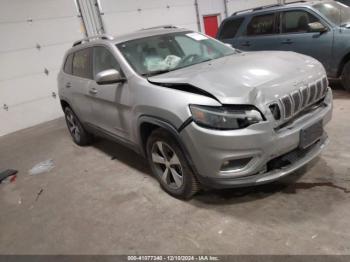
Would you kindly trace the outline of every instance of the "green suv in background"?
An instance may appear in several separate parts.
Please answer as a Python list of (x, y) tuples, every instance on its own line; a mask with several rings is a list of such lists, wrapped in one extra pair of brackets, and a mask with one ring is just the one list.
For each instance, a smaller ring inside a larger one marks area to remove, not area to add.
[(320, 61), (326, 69), (329, 78), (337, 79), (341, 79), (344, 87), (350, 92), (350, 8), (346, 5), (342, 3), (334, 1), (301, 1), (283, 5), (276, 5), (268, 6), (237, 12), (222, 22), (217, 37), (220, 40), (231, 45), (236, 48), (246, 51), (274, 50), (289, 51), (293, 51), (313, 57)]

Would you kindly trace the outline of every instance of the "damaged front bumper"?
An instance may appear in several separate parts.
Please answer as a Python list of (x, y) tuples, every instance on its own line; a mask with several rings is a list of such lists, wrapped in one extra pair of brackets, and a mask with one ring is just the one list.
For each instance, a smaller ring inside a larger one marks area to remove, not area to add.
[(200, 176), (199, 179), (201, 183), (209, 187), (214, 188), (229, 188), (251, 186), (259, 185), (269, 183), (280, 179), (287, 176), (304, 166), (318, 156), (324, 148), (329, 144), (329, 140), (326, 134), (322, 139), (306, 151), (305, 152), (296, 150), (289, 153), (284, 156), (286, 159), (291, 158), (295, 161), (290, 164), (267, 172), (245, 177), (237, 178), (222, 178), (206, 177)]
[(291, 124), (277, 131), (270, 122), (265, 121), (251, 126), (245, 129), (225, 131), (207, 129), (192, 123), (185, 128), (181, 133), (181, 138), (188, 150), (199, 180), (203, 184), (209, 187), (218, 188), (225, 188), (250, 186), (272, 182), (290, 174), (308, 163), (317, 156), (318, 156), (328, 143), (328, 138), (326, 133), (316, 142), (305, 149), (301, 149), (301, 130), (304, 130), (320, 122), (325, 126), (331, 119), (332, 115), (332, 92), (329, 90), (322, 106), (309, 113), (308, 113), (297, 119)]

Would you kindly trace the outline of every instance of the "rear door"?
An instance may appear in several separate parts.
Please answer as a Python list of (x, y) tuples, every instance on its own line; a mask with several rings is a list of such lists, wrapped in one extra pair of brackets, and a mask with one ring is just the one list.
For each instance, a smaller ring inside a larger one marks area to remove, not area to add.
[(69, 79), (65, 84), (65, 88), (70, 89), (70, 94), (72, 101), (72, 106), (74, 111), (78, 116), (81, 121), (86, 122), (91, 122), (91, 105), (89, 97), (89, 87), (92, 82), (92, 68), (91, 64), (92, 54), (92, 48), (85, 48), (75, 52), (73, 56), (72, 67), (72, 75)]
[[(127, 131), (127, 122), (131, 120), (124, 117), (126, 115), (129, 109), (128, 103), (129, 99), (129, 90), (127, 82), (123, 83), (108, 84), (100, 85), (93, 81), (90, 86), (90, 93), (92, 104), (92, 124), (97, 127), (110, 134), (122, 138), (128, 138), (129, 135)], [(110, 69), (116, 69), (123, 75), (119, 64), (108, 47), (102, 45), (93, 47), (93, 75), (95, 76), (102, 71)]]
[[(330, 68), (330, 62), (332, 53), (333, 39), (333, 32), (331, 28), (329, 28), (325, 22), (320, 20), (317, 16), (304, 9), (298, 9), (296, 10), (290, 10), (281, 13), (281, 33), (279, 37), (279, 50), (296, 52), (314, 57), (322, 63), (328, 71)], [(321, 23), (330, 29), (326, 32), (322, 33), (316, 32), (310, 32), (308, 24), (316, 22)]]
[(236, 48), (247, 51), (273, 50), (278, 49), (279, 45), (278, 39), (276, 37), (279, 33), (279, 17), (278, 13), (273, 12), (269, 13), (265, 13), (253, 16), (251, 18), (247, 25), (244, 33), (238, 39), (238, 44)]

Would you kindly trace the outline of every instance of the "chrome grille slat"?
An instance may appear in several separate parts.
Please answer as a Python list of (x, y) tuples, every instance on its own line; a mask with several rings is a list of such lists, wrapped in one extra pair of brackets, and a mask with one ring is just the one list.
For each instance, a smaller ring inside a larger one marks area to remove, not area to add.
[(322, 80), (322, 84), (323, 88), (322, 89), (322, 93), (321, 97), (324, 97), (327, 91), (328, 87), (328, 81), (326, 77), (325, 76)]
[(317, 89), (316, 84), (311, 84), (309, 87), (309, 96), (308, 105), (312, 103), (313, 102), (314, 102), (316, 94)]
[(300, 110), (301, 104), (301, 95), (299, 91), (296, 91), (292, 93), (293, 103), (294, 101), (294, 107), (293, 112), (294, 114), (298, 112)]
[(323, 78), (307, 86), (304, 86), (290, 94), (284, 96), (279, 99), (280, 101), (279, 105), (282, 116), (281, 120), (286, 120), (292, 117), (307, 107), (318, 101), (326, 95), (328, 88), (328, 81), (327, 77), (323, 77)]
[(283, 104), (284, 108), (284, 117), (287, 118), (291, 117), (292, 113), (292, 101), (290, 96), (288, 95), (286, 96), (284, 96), (281, 100)]
[(317, 100), (317, 101), (321, 98), (322, 94), (322, 82), (321, 80), (317, 82), (316, 85), (316, 91), (315, 100)]
[(307, 105), (309, 94), (309, 90), (307, 86), (306, 86), (301, 89), (302, 101), (302, 108), (305, 108)]

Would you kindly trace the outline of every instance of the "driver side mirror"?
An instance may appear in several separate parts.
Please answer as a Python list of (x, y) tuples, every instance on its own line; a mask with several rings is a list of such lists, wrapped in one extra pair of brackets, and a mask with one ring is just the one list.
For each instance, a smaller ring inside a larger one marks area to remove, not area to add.
[(319, 22), (315, 22), (313, 23), (309, 23), (308, 25), (310, 33), (311, 32), (316, 32), (323, 33), (329, 30), (321, 23)]
[(109, 84), (120, 83), (125, 82), (126, 80), (120, 73), (118, 70), (113, 69), (110, 69), (102, 71), (96, 75), (95, 80), (99, 85)]

